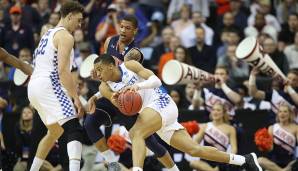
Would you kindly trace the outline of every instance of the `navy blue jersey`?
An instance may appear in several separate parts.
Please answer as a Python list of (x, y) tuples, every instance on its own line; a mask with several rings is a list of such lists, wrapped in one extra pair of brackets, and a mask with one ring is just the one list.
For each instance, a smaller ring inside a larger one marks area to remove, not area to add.
[[(124, 60), (124, 56), (132, 49), (134, 48), (138, 49), (137, 48), (136, 44), (134, 40), (128, 45), (126, 46), (122, 52), (119, 52), (118, 46), (119, 36), (118, 34), (117, 36), (113, 36), (110, 40), (107, 50), (107, 54), (112, 55), (116, 61), (117, 64), (121, 64)], [(142, 63), (143, 59), (143, 55), (142, 54), (141, 60), (138, 62)]]

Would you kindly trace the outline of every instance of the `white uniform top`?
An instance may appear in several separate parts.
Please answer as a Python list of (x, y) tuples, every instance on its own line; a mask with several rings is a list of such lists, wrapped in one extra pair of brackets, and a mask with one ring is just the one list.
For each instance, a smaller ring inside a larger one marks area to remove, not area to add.
[[(165, 92), (163, 92), (161, 88), (155, 88), (153, 89), (143, 89), (138, 91), (142, 99), (143, 104), (142, 107), (141, 111), (146, 107), (150, 105), (154, 105), (153, 109), (155, 109), (159, 111), (165, 107), (170, 103), (170, 96)], [(111, 89), (111, 90), (115, 92), (120, 90), (127, 86), (128, 86), (132, 85), (136, 83), (142, 82), (145, 80), (132, 71), (126, 68), (125, 64), (123, 62), (122, 64), (118, 66), (121, 72), (121, 80), (122, 81), (118, 82), (107, 81), (107, 83)]]
[[(35, 51), (34, 56), (34, 70), (31, 79), (34, 79), (38, 77), (45, 77), (49, 78), (52, 75), (58, 73), (58, 60), (57, 55), (58, 57), (57, 51), (57, 47), (56, 49), (53, 42), (53, 38), (56, 32), (60, 30), (66, 30), (65, 28), (61, 27), (55, 27), (57, 28), (50, 29), (42, 36), (38, 46)], [(70, 59), (70, 70), (71, 68), (74, 56), (74, 51), (72, 48)]]
[[(57, 122), (61, 125), (67, 121), (75, 117), (76, 113), (75, 109), (70, 97), (61, 83), (59, 78), (58, 69), (58, 52), (53, 43), (53, 38), (56, 32), (60, 30), (66, 30), (62, 27), (57, 27), (47, 31), (42, 37), (37, 48), (36, 49), (34, 55), (34, 70), (28, 85), (28, 97), (32, 105), (38, 110), (38, 114), (40, 115), (43, 122), (47, 125), (52, 124)], [(73, 49), (70, 56), (70, 66), (71, 68), (74, 55), (73, 56)]]

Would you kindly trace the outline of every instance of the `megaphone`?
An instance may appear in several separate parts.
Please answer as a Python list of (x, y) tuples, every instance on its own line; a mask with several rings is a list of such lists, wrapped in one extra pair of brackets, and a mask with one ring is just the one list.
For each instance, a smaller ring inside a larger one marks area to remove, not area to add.
[(194, 83), (200, 81), (211, 82), (215, 82), (215, 78), (214, 75), (190, 65), (183, 63), (180, 62), (176, 60), (171, 60), (165, 64), (162, 71), (162, 80), (168, 85), (181, 84)]
[(264, 54), (262, 47), (260, 45), (255, 37), (248, 37), (243, 40), (240, 43), (237, 47), (236, 52), (236, 56), (237, 58), (246, 62), (250, 65), (257, 68), (263, 73), (270, 76), (275, 77), (276, 77), (280, 80), (286, 80), (286, 77), (274, 62), (268, 54)]

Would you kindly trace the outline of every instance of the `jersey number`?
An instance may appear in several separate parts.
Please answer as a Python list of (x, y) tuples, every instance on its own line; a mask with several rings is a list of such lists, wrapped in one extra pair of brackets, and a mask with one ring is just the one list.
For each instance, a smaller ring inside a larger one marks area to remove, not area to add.
[(39, 54), (44, 55), (45, 51), (44, 49), (46, 46), (48, 42), (48, 38), (44, 38), (46, 39), (41, 39), (38, 47), (36, 50), (36, 55), (41, 55)]

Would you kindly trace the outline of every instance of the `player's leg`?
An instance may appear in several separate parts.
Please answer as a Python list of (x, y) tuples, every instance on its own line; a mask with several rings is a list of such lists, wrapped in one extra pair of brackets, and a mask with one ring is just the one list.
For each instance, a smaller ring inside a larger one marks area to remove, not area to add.
[(264, 169), (272, 171), (280, 171), (283, 169), (280, 167), (275, 163), (267, 158), (263, 157), (259, 157), (258, 160), (259, 163)]
[(42, 165), (43, 162), (47, 156), (49, 152), (53, 146), (55, 142), (63, 133), (63, 128), (57, 123), (53, 123), (55, 124), (48, 125), (46, 126), (48, 130), (46, 135), (43, 137), (38, 146), (35, 157), (34, 156), (33, 162), (31, 166), (30, 171), (34, 171), (39, 170)]
[(217, 149), (213, 147), (205, 146), (200, 146), (195, 142), (193, 140), (190, 136), (183, 128), (183, 130), (179, 129), (181, 130), (176, 130), (171, 137), (170, 141), (170, 145), (179, 150), (189, 154), (195, 157), (199, 157), (207, 160), (236, 165), (242, 166), (244, 164), (245, 167), (248, 168), (253, 171), (262, 171), (262, 169), (259, 165), (255, 154), (251, 154), (243, 156), (234, 154), (230, 154), (225, 152), (220, 151)]
[(69, 120), (68, 119), (60, 123), (62, 126), (64, 130), (67, 137), (66, 141), (67, 143), (67, 151), (69, 158), (69, 170), (74, 171), (79, 171), (80, 169), (80, 165), (82, 150), (83, 130), (83, 129), (79, 122), (78, 118), (74, 118)]
[(207, 163), (207, 162), (199, 160), (194, 160), (196, 161), (191, 161), (190, 163), (190, 167), (197, 170), (212, 171), (218, 171), (218, 168), (216, 167), (214, 168)]
[[(169, 169), (169, 171), (179, 171), (178, 167), (176, 165), (172, 159), (166, 148), (161, 144), (160, 143), (160, 139), (159, 141), (156, 133), (154, 133), (154, 134), (145, 139), (145, 143), (148, 148), (149, 149), (153, 152), (158, 159), (165, 167)], [(136, 121), (138, 115), (133, 115), (135, 116), (128, 117), (124, 115), (120, 115), (119, 118), (122, 122), (121, 124), (123, 124), (127, 130), (130, 130)]]
[(133, 165), (134, 166), (133, 171), (138, 170), (143, 170), (141, 169), (143, 166), (146, 153), (145, 140), (145, 139), (156, 132), (157, 131), (162, 127), (162, 120), (161, 116), (157, 112), (150, 108), (145, 108), (139, 115), (134, 125), (130, 130), (129, 132), (132, 143), (132, 147)]

